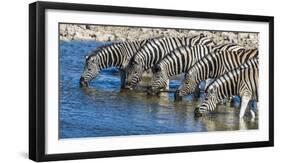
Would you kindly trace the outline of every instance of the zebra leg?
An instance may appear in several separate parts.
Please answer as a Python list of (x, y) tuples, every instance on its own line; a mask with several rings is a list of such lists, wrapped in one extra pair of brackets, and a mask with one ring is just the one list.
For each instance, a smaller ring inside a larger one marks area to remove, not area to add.
[(251, 108), (250, 112), (251, 110), (251, 114), (252, 116), (251, 121), (254, 121), (256, 116), (258, 112), (259, 107), (259, 103), (256, 101), (255, 100), (256, 104), (256, 108), (254, 112)]
[(174, 100), (177, 101), (182, 101), (182, 96), (180, 96), (179, 91), (180, 90), (176, 90), (176, 92), (174, 94)]
[[(157, 92), (155, 93), (159, 95), (159, 96), (163, 96), (164, 97), (168, 96), (168, 93), (164, 91), (166, 90), (169, 90), (169, 79), (168, 79), (164, 82), (166, 83), (166, 87), (161, 89)], [(162, 92), (161, 93), (161, 91), (162, 91)]]
[(200, 96), (200, 85), (199, 83), (196, 87), (194, 94), (193, 92), (193, 97), (195, 98), (199, 98)]
[(242, 117), (239, 121), (239, 130), (247, 130), (247, 126), (245, 121)]
[(166, 80), (166, 88), (164, 89), (169, 90), (169, 80), (170, 79)]
[(231, 100), (231, 106), (234, 107), (239, 107), (240, 106), (241, 100), (240, 96), (233, 96)]
[(249, 102), (251, 100), (251, 96), (247, 95), (243, 95), (245, 96), (242, 96), (241, 102), (240, 113), (239, 115), (240, 119), (243, 118), (244, 115)]
[(252, 119), (251, 117), (252, 122), (253, 121), (255, 120), (256, 114), (258, 108), (258, 104), (256, 100), (251, 100), (250, 103), (252, 105), (249, 106)]
[(251, 109), (250, 108), (251, 118), (252, 116), (251, 120), (254, 120), (255, 118), (255, 112)]
[(120, 70), (120, 77), (121, 85), (121, 89), (125, 88), (126, 84), (126, 74), (125, 70), (121, 70), (120, 68), (119, 72)]

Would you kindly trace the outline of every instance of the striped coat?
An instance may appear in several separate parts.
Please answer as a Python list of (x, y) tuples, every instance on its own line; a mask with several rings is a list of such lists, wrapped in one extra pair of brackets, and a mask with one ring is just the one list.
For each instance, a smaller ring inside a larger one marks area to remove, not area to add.
[(95, 78), (99, 74), (100, 70), (110, 67), (115, 67), (120, 69), (121, 77), (121, 85), (123, 86), (125, 82), (125, 74), (124, 70), (134, 53), (136, 53), (147, 41), (148, 40), (144, 40), (142, 41), (130, 41), (118, 43), (115, 43), (108, 45), (100, 47), (89, 55), (86, 58), (83, 74), (81, 75), (80, 82), (80, 86), (87, 86), (89, 81), (90, 81)]
[(159, 90), (160, 89), (166, 88), (168, 83), (167, 82), (171, 77), (179, 74), (184, 73), (196, 62), (202, 58), (204, 56), (210, 53), (212, 49), (210, 46), (202, 45), (196, 45), (191, 47), (187, 46), (181, 47), (173, 51), (169, 54), (164, 57), (155, 67), (155, 73), (153, 74), (152, 89), (155, 92)]
[(258, 56), (258, 50), (256, 49), (247, 49), (249, 50), (227, 51), (220, 51), (214, 52), (204, 57), (199, 61), (192, 66), (188, 71), (185, 76), (185, 78), (180, 86), (176, 92), (176, 96), (183, 96), (187, 94), (193, 93), (195, 89), (197, 84), (201, 81), (206, 80), (210, 78), (214, 79), (220, 76), (229, 71), (238, 67), (242, 64), (246, 62), (247, 60)]
[[(195, 109), (195, 115), (200, 116), (205, 113), (209, 111), (214, 111), (218, 102), (222, 100), (236, 95), (241, 97), (242, 101), (240, 111), (240, 118), (243, 117), (249, 101), (252, 100), (258, 100), (258, 83), (259, 69), (258, 58), (254, 58), (249, 60), (237, 68), (233, 70), (226, 73), (218, 78), (209, 85), (206, 90), (207, 95), (206, 95), (205, 99), (199, 108)], [(251, 115), (254, 116), (254, 114)]]
[(138, 83), (141, 80), (143, 72), (151, 68), (164, 58), (167, 55), (172, 51), (182, 46), (191, 46), (199, 44), (202, 45), (206, 45), (213, 46), (214, 42), (208, 38), (202, 35), (198, 35), (198, 36), (179, 38), (166, 38), (154, 39), (145, 44), (134, 56), (130, 62), (130, 63), (127, 70), (128, 78), (127, 88), (134, 88)]
[(232, 51), (245, 50), (245, 48), (237, 44), (231, 43), (233, 44), (225, 44), (212, 46), (200, 45), (196, 45), (191, 47), (187, 46), (181, 47), (173, 51), (164, 57), (155, 67), (155, 73), (153, 76), (152, 89), (154, 92), (160, 89), (167, 87), (168, 82), (167, 84), (168, 79), (174, 76), (182, 73), (186, 73), (191, 66), (205, 56), (211, 52), (228, 51)]

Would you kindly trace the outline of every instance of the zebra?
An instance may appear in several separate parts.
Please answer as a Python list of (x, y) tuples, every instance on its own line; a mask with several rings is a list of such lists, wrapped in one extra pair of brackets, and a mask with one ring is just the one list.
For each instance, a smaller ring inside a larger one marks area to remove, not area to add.
[(88, 82), (95, 78), (99, 74), (100, 70), (105, 69), (103, 68), (114, 67), (119, 68), (121, 76), (121, 87), (123, 87), (125, 83), (125, 76), (126, 74), (124, 70), (127, 65), (133, 54), (139, 50), (148, 40), (142, 40), (140, 41), (130, 41), (114, 43), (107, 45), (99, 47), (98, 49), (94, 51), (88, 56), (86, 58), (83, 75), (81, 75), (80, 82), (80, 86), (82, 87), (86, 87), (88, 86)]
[[(216, 109), (216, 105), (220, 100), (236, 95), (240, 96), (242, 100), (239, 116), (241, 118), (243, 118), (247, 107), (250, 100), (258, 100), (258, 87), (259, 65), (258, 58), (256, 57), (249, 60), (237, 68), (226, 73), (218, 78), (209, 85), (206, 90), (207, 94), (203, 102), (199, 107), (194, 110), (196, 116), (200, 116), (204, 115), (208, 112), (214, 111)], [(256, 117), (254, 111), (250, 110), (253, 119)]]
[(205, 55), (209, 54), (212, 50), (211, 46), (201, 45), (196, 45), (191, 47), (187, 46), (184, 46), (177, 49), (173, 51), (167, 55), (155, 66), (154, 71), (152, 83), (152, 92), (155, 93), (161, 89), (166, 88), (168, 83), (167, 81), (173, 76), (183, 73), (185, 73), (191, 66)]
[(141, 79), (142, 77), (142, 73), (147, 70), (151, 68), (161, 60), (169, 53), (179, 47), (184, 46), (191, 46), (199, 44), (204, 45), (214, 46), (215, 45), (213, 41), (202, 34), (190, 37), (184, 37), (180, 38), (176, 37), (166, 37), (158, 39), (153, 39), (153, 40), (146, 43), (132, 58), (130, 62), (126, 71), (127, 73), (127, 82), (126, 87), (130, 89), (133, 89)]
[(167, 84), (168, 79), (172, 77), (181, 73), (186, 73), (189, 68), (196, 62), (198, 61), (203, 57), (211, 52), (224, 51), (232, 51), (245, 50), (245, 48), (234, 43), (230, 43), (232, 44), (224, 44), (212, 46), (213, 47), (202, 45), (198, 45), (191, 47), (181, 47), (173, 51), (169, 54), (164, 57), (154, 68), (155, 72), (154, 76), (153, 77), (152, 92), (158, 91), (163, 88), (167, 87), (168, 82)]
[(222, 44), (213, 46), (212, 50), (213, 52), (222, 51), (230, 51), (230, 52), (234, 51), (238, 51), (247, 50), (245, 47), (240, 45), (236, 43), (226, 43)]
[(196, 86), (200, 81), (210, 79), (208, 78), (214, 79), (222, 75), (228, 71), (229, 71), (236, 68), (245, 62), (249, 59), (253, 58), (258, 56), (258, 50), (259, 49), (256, 48), (252, 49), (243, 50), (231, 51), (217, 51), (205, 56), (199, 61), (194, 64), (187, 72), (184, 79), (178, 89), (176, 90), (175, 97), (176, 100), (181, 100), (183, 95), (190, 94), (195, 91), (196, 87)]

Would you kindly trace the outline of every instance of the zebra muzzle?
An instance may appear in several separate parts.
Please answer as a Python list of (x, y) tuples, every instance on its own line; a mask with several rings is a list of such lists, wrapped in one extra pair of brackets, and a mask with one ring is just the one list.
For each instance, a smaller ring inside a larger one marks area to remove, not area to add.
[(194, 111), (194, 116), (197, 117), (202, 117), (207, 115), (208, 113), (208, 111), (200, 109), (199, 107), (196, 107)]
[(81, 88), (82, 87), (88, 87), (88, 82), (85, 81), (84, 77), (81, 77), (79, 83)]
[(195, 117), (200, 117), (204, 115), (200, 112), (200, 111), (199, 107), (197, 107), (196, 109), (195, 107), (194, 113)]

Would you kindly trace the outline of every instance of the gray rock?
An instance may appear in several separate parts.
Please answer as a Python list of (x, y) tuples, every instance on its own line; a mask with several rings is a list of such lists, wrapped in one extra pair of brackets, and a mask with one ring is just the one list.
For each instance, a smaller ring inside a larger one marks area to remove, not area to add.
[(59, 34), (60, 36), (60, 40), (66, 41), (75, 40), (85, 40), (108, 41), (123, 41), (132, 40), (130, 41), (149, 39), (149, 38), (168, 37), (188, 37), (204, 33), (203, 34), (208, 37), (212, 39), (216, 44), (231, 43), (237, 43), (248, 48), (254, 48), (258, 47), (259, 38), (258, 33), (245, 33), (231, 32), (209, 31), (192, 30), (184, 29), (174, 29), (152, 28), (125, 27), (107, 26), (86, 25), (66, 24), (60, 24)]

